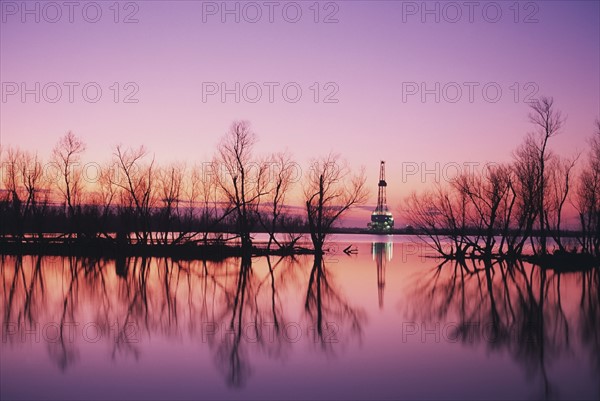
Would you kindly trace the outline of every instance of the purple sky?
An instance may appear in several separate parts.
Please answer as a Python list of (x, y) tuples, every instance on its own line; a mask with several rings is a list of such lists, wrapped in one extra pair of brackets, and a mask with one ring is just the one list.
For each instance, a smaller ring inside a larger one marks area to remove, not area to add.
[[(420, 185), (422, 171), (407, 178), (407, 165), (436, 171), (443, 180), (445, 165), (507, 160), (530, 128), (526, 95), (551, 95), (568, 119), (562, 134), (554, 139), (550, 147), (566, 155), (583, 150), (600, 113), (600, 3), (596, 1), (550, 1), (528, 2), (475, 2), (472, 17), (463, 2), (344, 1), (318, 3), (319, 16), (313, 2), (274, 3), (273, 22), (269, 22), (269, 8), (263, 3), (227, 3), (228, 8), (240, 7), (240, 23), (235, 23), (235, 15), (221, 15), (222, 2), (168, 1), (121, 2), (117, 19), (112, 1), (95, 3), (79, 2), (69, 23), (68, 8), (59, 0), (63, 15), (53, 24), (57, 10), (43, 2), (26, 2), (29, 9), (39, 8), (39, 24), (34, 15), (22, 14), (24, 3), (2, 1), (0, 32), (0, 70), (2, 85), (0, 139), (2, 146), (16, 145), (48, 155), (57, 138), (71, 129), (88, 143), (85, 160), (103, 162), (109, 158), (113, 145), (146, 145), (159, 161), (185, 160), (190, 163), (208, 161), (220, 137), (235, 119), (249, 119), (259, 136), (258, 153), (289, 149), (302, 166), (312, 157), (334, 151), (344, 156), (354, 168), (365, 164), (370, 182), (376, 183), (379, 159), (387, 160), (389, 205), (394, 209), (408, 192)], [(240, 84), (240, 103), (235, 103), (235, 95), (203, 94), (212, 81), (232, 88)], [(84, 98), (81, 87), (93, 81), (103, 90), (100, 100), (94, 104)], [(40, 82), (40, 103), (30, 93), (22, 102), (20, 83), (32, 88)], [(421, 99), (421, 83), (433, 90), (439, 82), (440, 101), (436, 104), (434, 92)], [(298, 86), (303, 93), (296, 104), (286, 99), (281, 89), (288, 83), (289, 100)], [(62, 96), (55, 104), (47, 101), (56, 95), (51, 81), (62, 86)], [(64, 82), (78, 82), (72, 104)], [(136, 103), (124, 103), (124, 96), (137, 87)], [(257, 95), (252, 82), (258, 83), (263, 95), (256, 103), (249, 102)], [(98, 23), (86, 22), (95, 18), (95, 4), (103, 11)], [(295, 17), (296, 4), (303, 11), (298, 23), (287, 22)], [(271, 103), (266, 82), (274, 82), (274, 97)], [(118, 82), (120, 101), (114, 103), (114, 82)], [(248, 21), (256, 16), (256, 4), (263, 14), (257, 23)], [(131, 12), (138, 23), (122, 23)], [(439, 17), (421, 12), (438, 8)], [(497, 102), (488, 101), (496, 96), (496, 88), (503, 90)], [(422, 177), (430, 184), (437, 177), (431, 174)], [(315, 81), (319, 89), (319, 100), (315, 102)], [(472, 103), (467, 82), (474, 89)], [(324, 103), (327, 95), (338, 103)], [(324, 23), (326, 16), (339, 22)], [(420, 93), (412, 94), (406, 91), (417, 88)], [(502, 14), (494, 23), (498, 7)]]

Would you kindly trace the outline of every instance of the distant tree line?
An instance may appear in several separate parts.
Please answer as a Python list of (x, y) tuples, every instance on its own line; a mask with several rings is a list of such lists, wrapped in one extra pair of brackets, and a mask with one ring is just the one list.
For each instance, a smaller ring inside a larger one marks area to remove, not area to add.
[[(160, 166), (143, 146), (136, 148), (115, 147), (110, 161), (102, 165), (94, 182), (85, 179), (81, 160), (87, 145), (71, 131), (60, 139), (52, 151), (51, 160), (45, 163), (38, 154), (12, 147), (2, 150), (2, 190), (0, 194), (0, 236), (17, 242), (31, 236), (42, 239), (48, 232), (59, 233), (63, 239), (75, 240), (104, 238), (125, 244), (177, 244), (222, 241), (236, 238), (244, 249), (249, 251), (253, 248), (251, 232), (261, 231), (269, 234), (268, 247), (293, 247), (300, 237), (299, 233), (309, 229), (315, 251), (321, 252), (327, 236), (337, 221), (353, 206), (365, 202), (367, 198), (364, 169), (354, 174), (338, 155), (331, 154), (315, 159), (305, 171), (297, 172), (297, 164), (288, 152), (277, 153), (260, 158), (253, 153), (257, 138), (247, 121), (236, 121), (223, 137), (212, 160), (213, 171), (208, 173), (200, 166), (188, 167), (183, 162)], [(293, 188), (297, 185), (301, 186), (303, 213), (295, 212), (287, 205)], [(52, 177), (47, 177), (47, 165), (52, 165)], [(235, 234), (224, 239), (223, 232)], [(287, 234), (283, 240), (276, 233)]]
[[(448, 257), (520, 257), (527, 247), (536, 255), (545, 255), (554, 250), (563, 253), (576, 251), (600, 257), (600, 121), (596, 121), (595, 131), (589, 141), (589, 147), (585, 153), (569, 157), (562, 156), (550, 150), (549, 143), (562, 129), (565, 121), (560, 111), (556, 109), (552, 98), (543, 97), (530, 105), (529, 119), (534, 129), (515, 150), (512, 163), (490, 165), (482, 172), (462, 172), (446, 185), (439, 185), (422, 193), (414, 193), (405, 201), (404, 214), (410, 225), (419, 233), (442, 255)], [(564, 212), (569, 205), (575, 208), (579, 218), (578, 234), (575, 242), (564, 238)]]

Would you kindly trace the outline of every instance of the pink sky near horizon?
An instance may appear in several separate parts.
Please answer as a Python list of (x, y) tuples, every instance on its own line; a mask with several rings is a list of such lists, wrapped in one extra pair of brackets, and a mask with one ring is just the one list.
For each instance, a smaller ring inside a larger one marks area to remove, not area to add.
[[(303, 167), (309, 159), (332, 151), (343, 156), (355, 169), (364, 164), (372, 190), (371, 204), (375, 203), (379, 160), (387, 162), (388, 202), (391, 209), (397, 210), (402, 198), (422, 186), (421, 169), (436, 170), (440, 179), (457, 164), (509, 161), (512, 153), (532, 126), (527, 122), (528, 106), (523, 100), (533, 82), (539, 89), (537, 96), (549, 95), (567, 118), (562, 134), (553, 139), (550, 148), (567, 156), (586, 149), (586, 139), (592, 135), (594, 119), (600, 118), (600, 1), (519, 2), (519, 23), (514, 23), (514, 2), (499, 2), (503, 15), (497, 23), (487, 22), (480, 9), (492, 2), (480, 2), (471, 24), (465, 14), (458, 22), (434, 21), (430, 15), (423, 24), (420, 14), (406, 15), (407, 3), (423, 7), (424, 2), (336, 2), (338, 23), (314, 23), (313, 2), (299, 2), (303, 13), (299, 23), (287, 23), (276, 10), (272, 24), (264, 14), (259, 23), (220, 21), (219, 15), (203, 15), (203, 7), (212, 2), (137, 2), (136, 24), (113, 23), (112, 2), (99, 2), (104, 13), (98, 24), (87, 23), (76, 10), (74, 24), (63, 17), (58, 23), (20, 21), (20, 15), (8, 14), (3, 1), (0, 28), (0, 78), (3, 86), (0, 107), (0, 145), (36, 150), (46, 158), (59, 137), (71, 129), (87, 143), (86, 161), (103, 162), (109, 159), (114, 145), (146, 146), (160, 162), (183, 161), (190, 163), (209, 161), (219, 140), (234, 120), (248, 119), (258, 135), (257, 154), (289, 150)], [(300, 101), (290, 104), (277, 89), (273, 103), (269, 102), (266, 90), (258, 103), (211, 96), (203, 103), (202, 87), (205, 82), (226, 82), (228, 86), (257, 82), (298, 83), (303, 91)], [(6, 84), (59, 82), (97, 82), (104, 92), (98, 103), (86, 102), (76, 89), (74, 103), (67, 101), (66, 89), (57, 104), (6, 94)], [(456, 104), (429, 94), (423, 104), (418, 95), (402, 96), (403, 83), (424, 83), (430, 88), (456, 81), (464, 90)], [(136, 82), (138, 103), (114, 103), (109, 86), (119, 81), (123, 97), (125, 82)], [(503, 90), (499, 102), (485, 101), (480, 87), (493, 82)], [(336, 103), (322, 103), (328, 81), (337, 85)], [(322, 100), (315, 104), (310, 86), (318, 81)], [(464, 82), (479, 83), (471, 103)], [(320, 2), (320, 20), (335, 8)], [(425, 185), (430, 185), (437, 175), (425, 174)], [(406, 171), (419, 165), (418, 173), (407, 178)], [(522, 22), (533, 10), (536, 23)], [(427, 7), (445, 7), (443, 2), (427, 2)], [(519, 99), (515, 100), (514, 82), (520, 87)], [(358, 222), (368, 211), (358, 213)]]

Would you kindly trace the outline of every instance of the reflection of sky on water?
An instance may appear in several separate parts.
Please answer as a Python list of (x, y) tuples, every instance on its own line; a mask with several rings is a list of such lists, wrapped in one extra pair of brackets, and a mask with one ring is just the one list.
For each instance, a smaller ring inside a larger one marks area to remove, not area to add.
[(354, 241), (359, 255), (329, 254), (321, 261), (303, 255), (295, 259), (255, 258), (249, 263), (235, 258), (220, 263), (133, 259), (121, 264), (118, 276), (116, 262), (47, 257), (5, 257), (2, 263), (2, 398), (131, 398), (444, 398), (452, 395), (468, 398), (491, 396), (498, 398), (592, 398), (598, 396), (599, 338), (598, 271), (560, 275), (523, 265), (507, 266), (459, 265), (447, 263), (437, 270), (436, 261), (414, 243), (397, 237), (382, 243)]

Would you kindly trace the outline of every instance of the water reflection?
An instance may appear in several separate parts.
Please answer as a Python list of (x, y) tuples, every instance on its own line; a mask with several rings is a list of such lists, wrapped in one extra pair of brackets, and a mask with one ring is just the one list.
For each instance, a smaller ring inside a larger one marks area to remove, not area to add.
[(321, 256), (317, 255), (314, 259), (307, 288), (305, 302), (305, 315), (309, 322), (307, 326), (312, 336), (313, 342), (320, 345), (323, 351), (332, 352), (334, 344), (339, 343), (342, 332), (351, 337), (362, 339), (363, 325), (366, 320), (366, 313), (362, 309), (353, 307), (342, 292), (337, 288), (330, 272), (328, 272), (326, 264)]
[(392, 260), (393, 256), (393, 242), (389, 241), (390, 242), (373, 242), (371, 247), (372, 259), (376, 262), (377, 276), (378, 303), (380, 309), (383, 309), (385, 282), (385, 274), (386, 264)]
[[(273, 265), (270, 258), (267, 258), (268, 274), (261, 278), (253, 269), (251, 258), (241, 258), (239, 268), (233, 281), (213, 279), (213, 283), (222, 289), (221, 309), (204, 321), (210, 321), (209, 340), (209, 346), (214, 350), (217, 366), (226, 379), (228, 385), (235, 387), (242, 387), (252, 371), (247, 348), (251, 343), (273, 358), (281, 358), (285, 356), (289, 344), (282, 337), (283, 333), (282, 329), (286, 323), (277, 291), (277, 285), (285, 281), (285, 276), (278, 275), (278, 282), (276, 278), (275, 269), (279, 273), (284, 269), (277, 269), (284, 259), (280, 259)], [(225, 335), (215, 336), (220, 329), (224, 331)]]
[(409, 298), (413, 300), (412, 319), (423, 322), (427, 328), (444, 322), (446, 340), (455, 341), (471, 347), (484, 346), (489, 353), (507, 354), (522, 367), (529, 381), (539, 381), (537, 398), (555, 398), (560, 396), (548, 373), (548, 368), (565, 356), (584, 355), (589, 358), (596, 376), (600, 373), (599, 357), (600, 353), (599, 276), (597, 269), (574, 273), (562, 274), (520, 262), (508, 263), (488, 260), (484, 262), (445, 262), (432, 269), (426, 278), (418, 277), (411, 282), (413, 289)]
[[(252, 373), (251, 354), (262, 354), (271, 359), (286, 359), (292, 347), (301, 340), (309, 343), (328, 353), (354, 337), (360, 338), (366, 314), (362, 309), (351, 306), (342, 291), (338, 288), (322, 257), (317, 257), (309, 264), (307, 257), (259, 258), (254, 264), (251, 258), (233, 258), (220, 262), (194, 261), (178, 261), (167, 258), (135, 258), (113, 261), (92, 259), (18, 256), (2, 258), (3, 297), (1, 305), (3, 346), (19, 347), (29, 342), (47, 344), (48, 356), (63, 373), (79, 361), (80, 349), (103, 340), (110, 348), (108, 352), (112, 360), (123, 358), (140, 359), (145, 346), (154, 338), (206, 344), (212, 353), (215, 365), (229, 387), (243, 387)], [(288, 318), (290, 301), (285, 309), (282, 298), (296, 291), (304, 294), (302, 313), (294, 318)]]
[[(301, 383), (319, 361), (335, 364), (320, 367), (341, 399), (357, 395), (351, 386), (343, 389), (336, 380), (347, 381), (350, 367), (358, 369), (351, 378), (369, 383), (379, 379), (381, 384), (372, 395), (403, 397), (398, 389), (420, 387), (418, 382), (389, 375), (389, 381), (368, 376), (403, 369), (411, 370), (420, 358), (433, 366), (439, 362), (431, 344), (402, 344), (400, 326), (412, 322), (445, 328), (444, 352), (462, 345), (492, 359), (487, 363), (494, 365), (507, 355), (514, 363), (497, 370), (518, 368), (527, 381), (526, 391), (532, 382), (538, 398), (562, 397), (558, 383), (585, 372), (600, 373), (600, 278), (597, 269), (576, 273), (560, 274), (521, 263), (477, 262), (459, 263), (447, 262), (435, 267), (435, 259), (417, 259), (413, 248), (401, 249), (402, 258), (393, 258), (394, 244), (365, 242), (357, 256), (273, 258), (232, 258), (220, 262), (175, 260), (168, 258), (131, 258), (119, 260), (30, 256), (2, 258), (0, 311), (2, 315), (2, 366), (26, 366), (25, 359), (53, 363), (44, 373), (58, 372), (75, 382), (78, 370), (92, 364), (98, 377), (108, 377), (118, 366), (138, 366), (133, 372), (155, 363), (182, 364), (182, 368), (204, 376), (217, 374), (223, 387), (251, 391), (254, 383), (270, 379), (264, 369), (287, 367), (290, 376), (283, 386)], [(568, 358), (587, 363), (564, 380), (558, 367)], [(396, 308), (383, 308), (385, 286), (387, 298), (407, 311), (400, 317)], [(169, 353), (177, 351), (192, 358), (184, 362)], [(455, 373), (442, 373), (455, 381), (460, 374), (458, 367)], [(424, 398), (433, 398), (429, 387), (424, 388)], [(131, 372), (118, 384), (127, 387)], [(257, 392), (251, 393), (260, 398), (265, 394)], [(201, 371), (204, 360), (209, 366)]]

